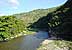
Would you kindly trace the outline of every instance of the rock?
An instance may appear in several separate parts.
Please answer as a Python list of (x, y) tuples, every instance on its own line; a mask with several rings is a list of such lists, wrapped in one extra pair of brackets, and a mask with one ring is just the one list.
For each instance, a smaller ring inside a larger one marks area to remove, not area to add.
[(14, 37), (18, 37), (18, 35), (17, 35)]
[[(62, 41), (56, 41), (56, 42), (53, 40), (44, 40), (41, 44), (41, 46), (37, 49), (40, 50), (69, 50), (69, 47), (66, 45), (67, 44)], [(56, 45), (56, 43), (57, 43), (57, 44)]]
[(42, 42), (42, 45), (46, 45), (51, 42), (53, 42), (53, 40), (46, 40)]
[(28, 34), (23, 34), (26, 35)]
[(26, 33), (26, 31), (24, 31), (22, 32)]
[(10, 37), (12, 39), (15, 37)]

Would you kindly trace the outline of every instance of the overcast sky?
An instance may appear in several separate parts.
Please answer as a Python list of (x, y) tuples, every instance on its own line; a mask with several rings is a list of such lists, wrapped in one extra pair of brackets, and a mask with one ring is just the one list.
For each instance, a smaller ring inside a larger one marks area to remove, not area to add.
[(14, 14), (18, 13), (31, 11), (35, 9), (39, 9), (44, 8), (42, 9), (47, 8), (49, 8), (58, 6), (63, 4), (68, 0), (0, 0), (0, 16), (3, 15)]

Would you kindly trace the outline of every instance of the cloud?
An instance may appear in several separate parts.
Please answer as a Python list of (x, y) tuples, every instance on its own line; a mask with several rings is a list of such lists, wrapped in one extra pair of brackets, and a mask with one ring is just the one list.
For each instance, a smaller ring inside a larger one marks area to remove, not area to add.
[(0, 0), (0, 8), (3, 4), (3, 6), (7, 6), (11, 7), (15, 9), (17, 9), (20, 4), (19, 0)]
[(0, 16), (4, 16), (6, 14), (0, 13)]
[(8, 2), (10, 5), (11, 6), (15, 9), (17, 9), (17, 8), (19, 5), (19, 1), (17, 0), (8, 0)]

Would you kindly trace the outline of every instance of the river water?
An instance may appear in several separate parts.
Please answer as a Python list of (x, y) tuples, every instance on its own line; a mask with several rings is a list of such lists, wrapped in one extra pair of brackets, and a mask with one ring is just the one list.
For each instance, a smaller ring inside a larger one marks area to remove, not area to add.
[(0, 45), (0, 50), (35, 50), (39, 47), (41, 42), (46, 39), (48, 38), (48, 32), (40, 31), (38, 32), (33, 35), (29, 35), (16, 38), (7, 42), (1, 42)]

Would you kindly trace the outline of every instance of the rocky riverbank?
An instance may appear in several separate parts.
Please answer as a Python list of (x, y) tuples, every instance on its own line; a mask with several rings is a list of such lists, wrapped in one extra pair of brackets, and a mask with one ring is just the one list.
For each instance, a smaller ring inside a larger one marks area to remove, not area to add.
[(28, 35), (26, 34), (21, 33), (19, 34), (18, 34), (14, 36), (12, 36), (8, 38), (4, 39), (5, 40), (10, 40), (21, 36)]
[(1, 43), (3, 41), (7, 41), (13, 39), (21, 36), (25, 36), (30, 34), (34, 34), (36, 32), (32, 31), (24, 31), (20, 33), (12, 36), (4, 39), (0, 39)]
[(49, 39), (45, 40), (41, 43), (41, 46), (36, 50), (72, 50), (72, 42), (61, 40), (47, 40)]

